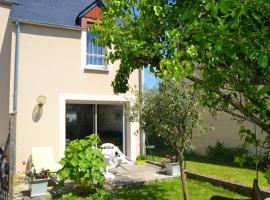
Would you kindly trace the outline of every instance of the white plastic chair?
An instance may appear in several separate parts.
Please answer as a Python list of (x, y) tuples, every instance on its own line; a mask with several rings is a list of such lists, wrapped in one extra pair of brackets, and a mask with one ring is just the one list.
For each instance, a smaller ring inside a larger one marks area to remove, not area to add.
[(120, 150), (118, 147), (113, 144), (109, 143), (105, 143), (101, 145), (102, 149), (102, 153), (104, 156), (105, 157), (106, 171), (112, 170), (116, 170), (119, 174), (121, 172), (117, 169), (120, 167), (124, 168), (125, 169), (122, 164), (133, 164)]
[(57, 163), (54, 159), (52, 148), (52, 147), (47, 146), (49, 147), (32, 147), (32, 162), (33, 166), (37, 172), (44, 170), (50, 170), (51, 173), (55, 173), (56, 172), (62, 168), (60, 164)]

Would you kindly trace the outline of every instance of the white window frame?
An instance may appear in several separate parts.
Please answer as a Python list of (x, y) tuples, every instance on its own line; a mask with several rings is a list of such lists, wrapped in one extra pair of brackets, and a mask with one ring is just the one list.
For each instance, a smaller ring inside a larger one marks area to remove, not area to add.
[[(82, 32), (81, 39), (81, 67), (83, 71), (91, 70), (95, 71), (99, 71), (108, 72), (110, 71), (110, 64), (99, 65), (95, 65), (87, 64), (87, 30), (83, 30)], [(107, 48), (105, 48), (105, 53), (107, 50)]]

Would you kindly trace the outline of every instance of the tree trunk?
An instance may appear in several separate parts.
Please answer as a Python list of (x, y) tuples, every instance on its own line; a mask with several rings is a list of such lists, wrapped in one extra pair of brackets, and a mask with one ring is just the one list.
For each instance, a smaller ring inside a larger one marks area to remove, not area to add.
[(187, 187), (186, 176), (183, 163), (184, 163), (184, 158), (183, 151), (185, 150), (180, 150), (179, 153), (179, 160), (180, 170), (181, 176), (182, 188), (183, 192), (184, 200), (188, 200), (188, 192)]

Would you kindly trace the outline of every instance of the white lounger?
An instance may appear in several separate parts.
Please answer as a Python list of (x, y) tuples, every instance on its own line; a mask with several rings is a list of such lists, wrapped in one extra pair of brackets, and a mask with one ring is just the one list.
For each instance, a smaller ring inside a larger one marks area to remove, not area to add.
[(101, 145), (102, 149), (102, 153), (105, 157), (106, 169), (106, 171), (113, 169), (120, 173), (117, 168), (120, 167), (124, 168), (125, 169), (122, 165), (123, 164), (133, 164), (120, 150), (118, 147), (113, 144), (109, 143), (105, 143)]
[(61, 169), (61, 165), (57, 163), (54, 159), (53, 152), (51, 147), (32, 147), (32, 162), (33, 166), (37, 172), (41, 171), (42, 169), (46, 170), (50, 170), (50, 172), (54, 173)]

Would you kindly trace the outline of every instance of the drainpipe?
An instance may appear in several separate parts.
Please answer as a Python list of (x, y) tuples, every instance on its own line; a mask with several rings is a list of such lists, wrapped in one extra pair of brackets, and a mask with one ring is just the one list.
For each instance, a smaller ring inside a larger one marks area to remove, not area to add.
[(20, 39), (20, 34), (21, 30), (20, 29), (20, 25), (18, 21), (16, 21), (16, 40), (15, 55), (15, 59), (14, 76), (14, 80), (13, 97), (13, 113), (17, 113), (17, 104), (18, 88), (18, 75), (19, 59), (19, 55)]
[[(139, 109), (139, 122), (140, 126), (139, 130), (140, 134), (140, 154), (141, 156), (145, 156), (146, 155), (145, 142), (145, 135), (142, 128), (141, 110), (141, 106)], [(142, 95), (143, 95), (143, 69), (140, 68), (138, 74), (139, 72), (139, 94)]]
[(16, 173), (16, 122), (17, 106), (18, 86), (18, 76), (19, 58), (20, 34), (21, 30), (20, 29), (20, 25), (18, 21), (16, 21), (16, 38), (15, 57), (14, 76), (13, 96), (13, 110), (11, 114), (10, 115), (9, 134), (10, 141), (9, 142), (9, 146), (10, 150), (9, 155), (10, 155), (9, 166), (10, 164), (9, 173), (9, 199), (13, 200), (13, 184), (14, 176)]

